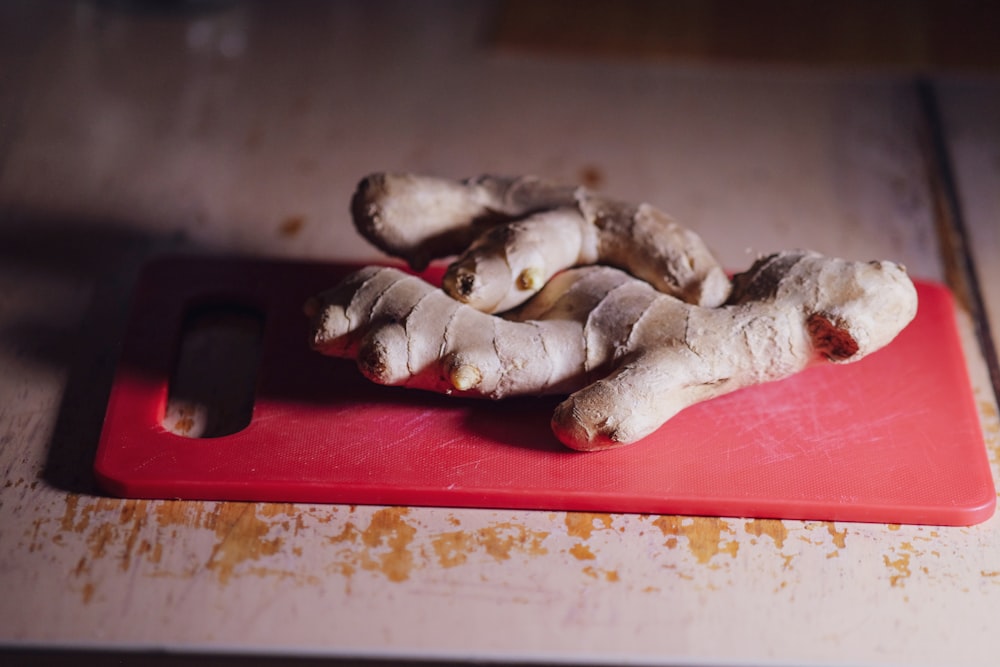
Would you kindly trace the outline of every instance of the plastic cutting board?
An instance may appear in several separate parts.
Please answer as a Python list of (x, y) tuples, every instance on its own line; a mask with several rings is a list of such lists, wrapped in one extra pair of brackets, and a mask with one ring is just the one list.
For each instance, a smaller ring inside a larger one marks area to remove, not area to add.
[[(124, 497), (419, 505), (680, 514), (971, 526), (994, 513), (996, 493), (956, 327), (951, 293), (940, 285), (918, 282), (920, 304), (917, 318), (889, 347), (853, 365), (817, 367), (784, 381), (743, 390), (686, 409), (646, 440), (624, 449), (582, 454), (564, 449), (549, 432), (548, 420), (557, 398), (493, 402), (437, 396), (414, 390), (376, 386), (363, 379), (350, 361), (325, 358), (309, 350), (302, 303), (309, 296), (334, 285), (353, 266), (203, 257), (162, 260), (148, 266), (140, 280), (94, 466), (104, 490)], [(253, 417), (248, 427), (233, 435), (201, 439), (178, 436), (161, 427), (171, 370), (185, 311), (198, 303), (238, 303), (261, 311), (265, 320)]]

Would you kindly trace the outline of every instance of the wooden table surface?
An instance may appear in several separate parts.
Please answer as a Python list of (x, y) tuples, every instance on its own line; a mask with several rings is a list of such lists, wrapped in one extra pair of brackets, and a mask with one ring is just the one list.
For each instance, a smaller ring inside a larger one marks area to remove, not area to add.
[[(1000, 604), (1000, 518), (966, 528), (723, 518), (389, 507), (121, 500), (98, 493), (90, 470), (134, 279), (144, 261), (168, 251), (337, 260), (378, 257), (352, 231), (346, 206), (357, 179), (374, 170), (405, 170), (460, 177), (484, 173), (533, 173), (656, 204), (701, 233), (728, 267), (745, 267), (758, 253), (799, 246), (854, 259), (901, 260), (915, 277), (948, 281), (928, 163), (924, 113), (907, 68), (744, 66), (528, 52), (502, 48), (488, 39), (494, 7), (478, 3), (214, 3), (182, 11), (140, 11), (131, 3), (14, 3), (0, 13), (0, 210), (0, 639), (9, 651), (42, 648), (313, 656), (699, 664), (992, 665), (1000, 659), (995, 613)], [(990, 325), (1000, 332), (1000, 82), (991, 74), (935, 71), (931, 74)], [(956, 312), (995, 479), (1000, 452), (997, 404), (969, 310)]]

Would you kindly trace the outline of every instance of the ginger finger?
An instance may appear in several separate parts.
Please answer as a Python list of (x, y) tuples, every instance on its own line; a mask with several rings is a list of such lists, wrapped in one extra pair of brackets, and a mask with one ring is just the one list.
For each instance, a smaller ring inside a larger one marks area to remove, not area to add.
[(706, 381), (712, 375), (689, 349), (673, 348), (666, 350), (637, 355), (617, 368), (613, 373), (574, 393), (556, 407), (551, 420), (552, 430), (560, 441), (577, 450), (590, 451), (613, 448), (639, 440), (656, 430), (671, 416), (689, 405), (722, 393), (719, 386)]
[(488, 312), (498, 312), (526, 301), (557, 271), (578, 265), (601, 263), (617, 266), (649, 282), (662, 292), (702, 306), (719, 306), (729, 294), (729, 280), (700, 237), (647, 203), (635, 206), (597, 195), (585, 189), (550, 184), (533, 177), (506, 178), (485, 176), (463, 182), (401, 174), (373, 174), (362, 181), (353, 199), (352, 210), (356, 226), (374, 245), (393, 255), (406, 259), (414, 268), (423, 268), (432, 258), (465, 252), (450, 268), (444, 287), (453, 297)]
[(685, 302), (708, 307), (718, 306), (725, 302), (730, 292), (730, 280), (699, 235), (676, 222), (669, 216), (649, 204), (631, 205), (600, 197), (581, 191), (579, 202), (582, 213), (598, 228), (598, 254), (596, 262), (618, 267), (648, 282), (662, 292), (679, 298)]
[(404, 259), (414, 270), (423, 270), (432, 259), (458, 254), (470, 245), (483, 229), (539, 211), (574, 205), (575, 188), (552, 185), (531, 177), (508, 178), (487, 176), (462, 181), (409, 174), (375, 173), (364, 178), (358, 185), (351, 203), (352, 218), (359, 232), (374, 245), (390, 255)]
[(524, 219), (490, 229), (478, 238), (448, 269), (443, 279), (442, 288), (453, 297), (479, 310), (492, 313), (506, 311), (522, 303), (539, 291), (557, 272), (575, 265), (596, 263), (596, 236), (593, 227), (589, 225), (576, 209), (562, 208), (535, 214)]

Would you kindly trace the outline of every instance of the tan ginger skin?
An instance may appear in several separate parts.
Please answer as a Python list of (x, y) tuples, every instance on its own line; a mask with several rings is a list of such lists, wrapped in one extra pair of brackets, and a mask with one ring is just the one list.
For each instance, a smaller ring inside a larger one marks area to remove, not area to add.
[(453, 297), (484, 312), (502, 312), (523, 303), (537, 292), (559, 271), (578, 265), (604, 264), (619, 267), (653, 285), (660, 291), (703, 306), (721, 306), (729, 293), (729, 280), (701, 238), (649, 204), (634, 205), (603, 197), (583, 188), (557, 185), (529, 176), (512, 177), (483, 176), (462, 181), (407, 174), (376, 173), (362, 180), (350, 204), (354, 221), (360, 233), (381, 250), (407, 261), (414, 268), (421, 271), (433, 258), (460, 255), (446, 273), (441, 287)]
[(502, 316), (489, 315), (459, 302), (420, 279), (392, 268), (369, 267), (352, 275), (335, 288), (311, 299), (306, 308), (312, 319), (312, 347), (323, 354), (356, 359), (360, 370), (374, 382), (494, 399), (520, 395), (571, 394), (556, 408), (551, 425), (559, 441), (576, 450), (601, 450), (628, 444), (647, 436), (685, 407), (747, 386), (785, 378), (823, 359), (839, 363), (856, 361), (889, 343), (914, 317), (918, 300), (904, 268), (891, 262), (851, 262), (807, 252), (784, 252), (760, 259), (747, 271), (734, 277), (732, 293), (721, 308), (691, 305), (619, 270), (603, 266), (577, 268), (557, 274), (530, 302)]

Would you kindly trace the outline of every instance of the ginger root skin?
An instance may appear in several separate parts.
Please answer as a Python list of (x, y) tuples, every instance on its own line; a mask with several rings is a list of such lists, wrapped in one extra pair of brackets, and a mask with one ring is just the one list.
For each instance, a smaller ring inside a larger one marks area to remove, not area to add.
[(461, 181), (408, 174), (376, 173), (360, 181), (351, 203), (352, 218), (361, 234), (382, 251), (407, 261), (414, 269), (421, 270), (433, 259), (459, 254), (446, 273), (442, 287), (454, 298), (485, 312), (502, 312), (528, 300), (559, 271), (575, 266), (598, 264), (614, 265), (652, 284), (656, 289), (691, 303), (706, 306), (720, 306), (730, 293), (729, 279), (701, 238), (649, 204), (632, 205), (604, 197), (584, 188), (554, 184), (529, 176), (509, 178), (487, 175)]
[(391, 268), (366, 268), (311, 301), (312, 347), (323, 354), (356, 359), (361, 372), (377, 383), (494, 399), (520, 395), (569, 394), (552, 415), (552, 429), (559, 440), (572, 449), (591, 451), (619, 447), (643, 439), (687, 406), (748, 386), (785, 378), (819, 362), (851, 363), (888, 344), (916, 316), (917, 294), (903, 267), (891, 262), (851, 262), (807, 252), (785, 252), (765, 257), (734, 278), (732, 295), (723, 307), (711, 308), (689, 304), (615, 268), (600, 266), (576, 268), (556, 275), (529, 303), (502, 316), (489, 315), (454, 300), (420, 279)]

